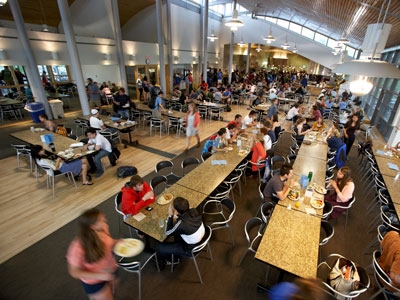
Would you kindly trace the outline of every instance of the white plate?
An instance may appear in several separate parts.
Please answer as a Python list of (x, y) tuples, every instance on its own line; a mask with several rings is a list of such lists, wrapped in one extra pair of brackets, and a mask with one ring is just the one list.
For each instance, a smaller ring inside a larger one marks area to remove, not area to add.
[(322, 199), (318, 199), (312, 198), (310, 201), (310, 205), (314, 208), (318, 209), (322, 209), (324, 206), (324, 200)]
[(233, 147), (229, 147), (227, 148), (228, 150), (229, 151), (233, 150)]
[[(157, 203), (160, 205), (165, 205), (171, 202), (173, 199), (174, 198), (172, 194), (164, 194), (166, 195), (162, 195), (157, 199)], [(165, 198), (167, 195), (169, 199), (165, 199)]]
[(324, 188), (320, 186), (315, 186), (314, 189), (314, 191), (320, 194), (326, 194), (327, 190)]
[(113, 250), (116, 255), (123, 257), (131, 257), (135, 256), (139, 254), (143, 251), (145, 245), (142, 241), (137, 239), (127, 238), (116, 243)]
[(36, 133), (37, 132), (41, 132), (46, 130), (43, 128), (35, 128)]
[[(287, 197), (289, 198), (287, 199), (294, 201), (298, 201), (300, 198), (300, 192), (298, 191), (290, 190)], [(296, 193), (297, 191), (298, 195), (297, 197), (292, 197), (291, 194), (292, 192), (295, 193)]]

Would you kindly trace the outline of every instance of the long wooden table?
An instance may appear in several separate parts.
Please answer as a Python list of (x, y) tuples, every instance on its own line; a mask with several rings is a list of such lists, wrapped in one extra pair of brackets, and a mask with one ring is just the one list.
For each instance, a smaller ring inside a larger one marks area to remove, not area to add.
[[(166, 110), (168, 109), (165, 110), (162, 110), (161, 113), (164, 116), (168, 117), (172, 117), (180, 119), (185, 119), (187, 114), (179, 111)], [(152, 110), (146, 104), (140, 103), (135, 102), (136, 108), (137, 110), (142, 111), (152, 112)]]
[[(163, 194), (170, 193), (175, 197), (179, 196), (185, 198), (189, 201), (190, 207), (198, 207), (208, 196), (236, 167), (245, 157), (238, 154), (238, 150), (235, 145), (233, 151), (225, 152), (218, 152), (214, 154), (203, 163), (198, 166), (166, 190)], [(144, 210), (140, 211), (147, 217), (138, 222), (133, 215), (126, 219), (125, 223), (137, 229), (151, 237), (159, 241), (165, 240), (165, 228), (159, 227), (158, 220), (151, 219), (151, 212)], [(158, 216), (158, 219), (166, 219), (168, 215), (168, 205), (160, 205), (154, 202), (151, 206)], [(227, 165), (212, 165), (212, 160), (227, 160)], [(156, 198), (158, 199), (164, 195), (160, 195)]]
[(315, 278), (317, 271), (319, 245), (320, 229), (320, 218), (302, 213), (298, 211), (288, 209), (277, 204), (255, 255), (255, 258), (263, 262), (300, 277), (307, 278), (311, 277)]
[[(398, 172), (399, 172), (400, 168), (400, 160), (389, 157), (375, 156), (375, 159), (378, 165), (380, 173), (383, 175), (392, 176), (390, 177), (395, 177)], [(393, 164), (397, 166), (399, 170), (396, 170), (389, 168), (389, 163)]]

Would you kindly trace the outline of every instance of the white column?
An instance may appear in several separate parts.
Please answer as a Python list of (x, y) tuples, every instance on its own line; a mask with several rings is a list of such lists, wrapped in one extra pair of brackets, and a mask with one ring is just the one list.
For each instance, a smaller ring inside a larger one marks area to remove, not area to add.
[(165, 68), (164, 55), (164, 37), (162, 15), (162, 0), (156, 0), (156, 9), (157, 27), (157, 31), (158, 43), (159, 51), (160, 73), (160, 84), (161, 86), (165, 91), (166, 87)]
[(77, 87), (78, 92), (83, 115), (90, 115), (90, 109), (86, 92), (82, 70), (75, 38), (73, 27), (71, 21), (71, 16), (67, 1), (65, 0), (57, 0), (58, 5), (65, 36), (67, 42), (67, 46), (71, 61), (71, 68)]
[(116, 43), (117, 57), (119, 68), (121, 80), (121, 84), (125, 89), (125, 90), (128, 95), (128, 89), (126, 72), (125, 68), (124, 55), (122, 41), (122, 35), (120, 25), (120, 20), (119, 15), (118, 4), (117, 0), (113, 0), (111, 1), (112, 7), (113, 20), (114, 34)]
[(169, 84), (169, 88), (172, 95), (173, 89), (174, 74), (173, 71), (173, 63), (172, 44), (172, 37), (171, 18), (171, 0), (167, 0), (167, 28), (168, 34), (167, 32), (168, 38), (168, 45), (167, 43), (168, 51), (168, 55), (169, 75), (170, 80)]
[(36, 102), (40, 102), (44, 104), (45, 111), (49, 118), (52, 119), (52, 114), (42, 83), (38, 70), (37, 65), (27, 34), (23, 18), (17, 1), (8, 1), (14, 19), (18, 34), (18, 36), (24, 50), (25, 55), (27, 59), (27, 64), (25, 68), (31, 89)]
[(209, 0), (204, 0), (204, 5), (203, 24), (203, 29), (204, 27), (203, 34), (203, 47), (204, 45), (203, 52), (203, 57), (204, 61), (203, 68), (203, 79), (206, 83), (207, 81), (207, 70), (208, 50), (208, 41), (207, 37), (208, 33), (208, 16)]
[(250, 72), (249, 71), (250, 56), (251, 48), (251, 43), (248, 43), (247, 55), (246, 62), (246, 73)]
[(234, 33), (232, 30), (231, 35), (230, 45), (229, 58), (228, 75), (228, 81), (230, 85), (232, 77), (232, 76), (233, 54), (233, 47), (234, 37)]

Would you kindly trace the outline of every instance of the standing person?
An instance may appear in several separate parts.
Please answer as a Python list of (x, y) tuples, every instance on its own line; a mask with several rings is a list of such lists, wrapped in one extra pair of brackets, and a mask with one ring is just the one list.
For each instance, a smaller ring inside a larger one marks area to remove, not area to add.
[(67, 261), (69, 274), (74, 278), (80, 280), (86, 293), (90, 299), (112, 300), (113, 298), (111, 282), (115, 279), (115, 273), (117, 266), (112, 250), (116, 242), (110, 235), (106, 218), (98, 209), (93, 208), (86, 211), (80, 216), (79, 223), (79, 232), (69, 246), (66, 257)]
[(88, 156), (88, 161), (91, 167), (91, 171), (97, 168), (96, 178), (100, 177), (104, 172), (102, 168), (101, 158), (107, 156), (112, 152), (112, 148), (111, 144), (106, 137), (99, 133), (93, 128), (89, 128), (86, 133), (86, 134), (89, 139), (88, 143), (83, 147), (88, 150), (94, 146), (94, 150), (98, 151), (94, 155), (94, 157), (91, 155)]
[(197, 147), (200, 147), (199, 126), (200, 128), (200, 114), (198, 113), (196, 104), (192, 102), (191, 101), (188, 105), (188, 110), (186, 114), (186, 144), (185, 151), (187, 152), (189, 147), (191, 138), (192, 136), (196, 136), (197, 142)]
[[(351, 170), (348, 166), (344, 166), (338, 170), (336, 176), (335, 180), (329, 180), (328, 186), (333, 192), (325, 195), (325, 200), (330, 202), (333, 206), (337, 205), (344, 206), (348, 206), (350, 200), (353, 196), (355, 188), (354, 180), (351, 177)], [(329, 218), (336, 218), (346, 210), (339, 208), (335, 208), (331, 214)]]
[(122, 196), (121, 209), (124, 214), (128, 217), (128, 216), (137, 214), (144, 207), (149, 205), (155, 201), (155, 197), (154, 193), (148, 183), (144, 181), (142, 177), (138, 175), (133, 175), (128, 183), (121, 188)]
[(41, 77), (41, 79), (43, 87), (47, 86), (48, 84), (47, 75), (46, 71), (43, 71)]
[(90, 105), (95, 108), (101, 106), (100, 103), (100, 92), (99, 88), (96, 83), (93, 82), (92, 78), (88, 78), (87, 81), (88, 81), (87, 90), (87, 91), (89, 98)]
[(166, 236), (174, 236), (174, 241), (170, 242), (166, 241), (158, 245), (157, 252), (160, 258), (167, 264), (171, 264), (171, 255), (174, 254), (174, 263), (180, 263), (180, 256), (191, 256), (191, 251), (195, 245), (201, 241), (205, 234), (205, 228), (202, 220), (202, 216), (196, 208), (190, 208), (188, 200), (181, 197), (176, 197), (170, 205), (168, 211), (169, 217), (168, 215), (166, 230)]
[(144, 94), (144, 101), (149, 101), (150, 99), (150, 93), (149, 84), (147, 80), (147, 76), (144, 76), (142, 81), (142, 85)]
[(164, 110), (162, 96), (163, 98), (163, 94), (164, 95), (162, 91), (159, 91), (157, 95), (155, 103), (155, 107), (152, 110), (152, 116), (153, 118), (162, 119), (161, 111)]
[(41, 114), (38, 116), (41, 123), (42, 122), (44, 124), (44, 128), (52, 132), (56, 132), (56, 125), (53, 121), (49, 120), (47, 115), (45, 114)]
[(278, 114), (278, 108), (277, 110), (278, 104), (278, 98), (271, 99), (272, 103), (269, 109), (268, 110), (268, 114), (267, 114), (270, 119), (272, 119), (272, 116), (276, 114)]
[(343, 129), (344, 139), (345, 145), (346, 143), (346, 157), (348, 157), (348, 155), (354, 142), (356, 135), (356, 133), (359, 133), (360, 129), (360, 124), (359, 117), (358, 115), (354, 115), (350, 118), (352, 119), (346, 123)]
[(118, 106), (117, 113), (119, 114), (123, 117), (127, 119), (129, 119), (130, 105), (131, 101), (129, 96), (125, 93), (125, 89), (122, 87), (120, 87), (119, 90), (118, 95), (117, 93), (114, 97), (113, 103)]
[(139, 74), (137, 81), (136, 80), (137, 87), (139, 91), (139, 101), (143, 101), (142, 99), (143, 93), (143, 89), (141, 77)]

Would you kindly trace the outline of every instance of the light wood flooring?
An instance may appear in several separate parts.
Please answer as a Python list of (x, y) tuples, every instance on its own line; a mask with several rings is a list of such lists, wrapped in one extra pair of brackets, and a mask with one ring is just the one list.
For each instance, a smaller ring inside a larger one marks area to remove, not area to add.
[[(29, 161), (21, 157), (21, 169), (17, 169), (16, 156), (9, 157), (0, 161), (0, 167), (2, 171), (0, 175), (1, 188), (0, 203), (0, 263), (2, 263), (68, 223), (77, 217), (86, 209), (96, 206), (116, 194), (127, 180), (116, 177), (117, 166), (128, 165), (133, 165), (137, 167), (141, 176), (145, 176), (154, 170), (155, 163), (162, 160), (170, 160), (167, 157), (133, 147), (118, 145), (122, 153), (116, 167), (107, 166), (106, 171), (102, 177), (94, 180), (94, 186), (83, 186), (81, 181), (77, 181), (77, 189), (63, 176), (56, 178), (55, 187), (55, 196), (53, 197), (51, 189), (47, 189), (45, 175), (41, 176), (37, 184), (34, 174), (30, 174)], [(185, 134), (178, 137), (173, 133), (168, 136), (163, 132), (162, 138), (155, 132), (149, 137), (149, 126), (137, 130), (137, 138), (141, 145), (161, 150), (172, 154), (176, 156), (182, 153), (185, 146)], [(205, 139), (222, 127), (226, 127), (226, 120), (231, 120), (237, 112), (244, 116), (249, 113), (245, 106), (238, 106), (234, 105), (231, 113), (224, 113), (224, 121), (218, 121), (202, 120), (201, 127), (201, 140)], [(71, 120), (80, 112), (67, 113), (62, 121)], [(192, 138), (191, 147), (195, 146), (195, 138)], [(26, 128), (30, 127), (32, 122), (26, 122)]]

